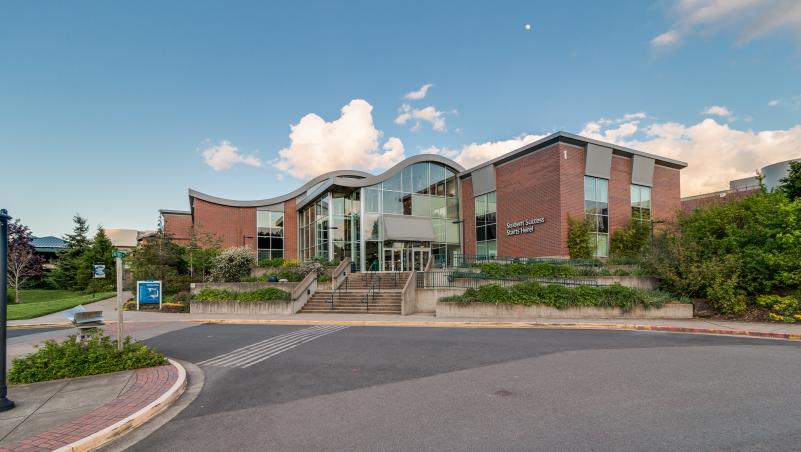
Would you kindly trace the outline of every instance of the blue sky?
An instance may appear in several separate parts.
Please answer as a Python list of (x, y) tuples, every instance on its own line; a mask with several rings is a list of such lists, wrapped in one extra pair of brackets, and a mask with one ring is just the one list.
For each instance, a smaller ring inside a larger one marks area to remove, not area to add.
[[(769, 162), (801, 156), (801, 5), (795, 0), (668, 0), (596, 2), (505, 1), (479, 2), (256, 2), (144, 1), (6, 2), (0, 11), (0, 134), (4, 183), (0, 203), (39, 235), (68, 233), (75, 212), (108, 227), (154, 229), (159, 208), (188, 209), (187, 187), (229, 198), (254, 199), (278, 195), (300, 185), (309, 174), (337, 165), (378, 172), (399, 159), (422, 152), (439, 152), (468, 165), (554, 131), (563, 129), (688, 161), (682, 182), (684, 195), (725, 188), (729, 179), (748, 176)], [(418, 90), (417, 100), (403, 97)]]

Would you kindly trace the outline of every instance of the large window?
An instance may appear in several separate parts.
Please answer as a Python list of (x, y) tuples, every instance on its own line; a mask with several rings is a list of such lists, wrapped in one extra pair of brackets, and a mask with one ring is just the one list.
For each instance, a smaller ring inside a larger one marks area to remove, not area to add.
[(430, 244), (435, 266), (445, 266), (459, 250), (460, 234), (458, 223), (453, 222), (459, 219), (458, 188), (457, 173), (446, 166), (436, 162), (418, 162), (403, 169), (382, 183), (363, 188), (364, 217), (361, 226), (361, 235), (365, 241), (365, 268), (385, 268), (385, 241), (381, 225), (381, 214), (413, 216), (431, 218), (434, 235), (434, 241)]
[(299, 215), (299, 244), (300, 258), (303, 260), (309, 260), (317, 258), (325, 259), (329, 259), (329, 205), (331, 197), (330, 193), (327, 193), (315, 202), (308, 205), (302, 209)]
[(257, 210), (257, 236), (258, 260), (277, 258), (283, 258), (284, 238), (284, 217), (283, 212), (276, 212), (264, 210)]
[(493, 258), (497, 257), (497, 223), (497, 215), (496, 192), (491, 192), (475, 197), (476, 235), (477, 246), (476, 253), (478, 258)]
[(632, 218), (633, 220), (650, 225), (651, 217), (651, 188), (649, 187), (637, 185), (631, 185), (631, 196)]
[(608, 256), (609, 241), (609, 221), (608, 198), (608, 180), (600, 178), (585, 176), (584, 180), (585, 204), (585, 215), (590, 224), (591, 236), (591, 244), (594, 250), (594, 255), (598, 257), (604, 257)]

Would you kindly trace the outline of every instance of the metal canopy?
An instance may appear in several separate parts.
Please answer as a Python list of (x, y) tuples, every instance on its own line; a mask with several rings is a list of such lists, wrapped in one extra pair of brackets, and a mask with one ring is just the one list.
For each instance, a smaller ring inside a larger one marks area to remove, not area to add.
[(411, 241), (432, 242), (434, 239), (433, 225), (431, 219), (427, 218), (405, 216), (387, 215), (383, 215), (384, 231), (384, 240), (398, 240)]

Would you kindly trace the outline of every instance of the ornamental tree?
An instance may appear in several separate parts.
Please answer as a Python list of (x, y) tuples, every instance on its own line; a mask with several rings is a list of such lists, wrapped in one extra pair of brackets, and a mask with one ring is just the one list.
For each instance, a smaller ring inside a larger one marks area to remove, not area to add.
[(784, 192), (790, 199), (801, 199), (801, 161), (790, 162), (790, 168), (787, 176), (780, 180), (780, 190)]
[(13, 289), (15, 294), (15, 303), (21, 303), (20, 290), (28, 285), (31, 278), (41, 276), (44, 272), (44, 259), (42, 256), (35, 254), (35, 250), (32, 244), (32, 236), (28, 227), (16, 220), (14, 223), (9, 224), (8, 245), (8, 281), (9, 287)]

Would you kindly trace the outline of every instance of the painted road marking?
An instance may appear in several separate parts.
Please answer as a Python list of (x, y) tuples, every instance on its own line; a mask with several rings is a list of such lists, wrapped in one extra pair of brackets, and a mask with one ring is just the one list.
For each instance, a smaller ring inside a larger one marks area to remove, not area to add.
[(323, 336), (348, 328), (348, 325), (318, 325), (267, 339), (200, 362), (199, 365), (212, 366), (246, 368), (263, 361), (271, 357)]

